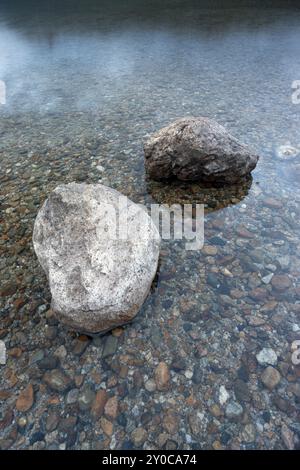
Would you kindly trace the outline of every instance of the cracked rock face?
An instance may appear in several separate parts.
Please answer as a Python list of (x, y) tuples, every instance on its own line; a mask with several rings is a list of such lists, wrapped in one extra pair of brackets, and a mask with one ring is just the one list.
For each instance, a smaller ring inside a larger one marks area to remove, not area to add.
[(157, 229), (145, 210), (116, 191), (101, 184), (80, 184), (72, 183), (59, 186), (52, 192), (38, 213), (34, 226), (33, 241), (35, 251), (48, 279), (52, 296), (52, 307), (58, 319), (70, 327), (83, 332), (94, 334), (106, 331), (124, 323), (130, 322), (138, 312), (150, 289), (152, 281), (156, 273), (159, 255), (160, 237)]
[(168, 179), (175, 177), (183, 181), (201, 181), (209, 183), (228, 184), (235, 183), (247, 176), (255, 167), (259, 157), (246, 146), (240, 143), (227, 132), (225, 128), (214, 121), (203, 117), (186, 117), (178, 120), (166, 127), (151, 135), (144, 143), (145, 163), (146, 171), (149, 177), (157, 180)]

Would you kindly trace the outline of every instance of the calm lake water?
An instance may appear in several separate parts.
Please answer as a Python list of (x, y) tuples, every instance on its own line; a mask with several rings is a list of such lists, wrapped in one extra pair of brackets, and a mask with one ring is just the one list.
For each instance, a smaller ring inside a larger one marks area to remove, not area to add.
[[(300, 79), (300, 8), (296, 2), (188, 1), (4, 1), (0, 5), (0, 79), (6, 86), (6, 103), (0, 105), (0, 253), (1, 284), (0, 337), (8, 351), (6, 364), (0, 366), (0, 448), (172, 448), (290, 448), (299, 446), (300, 388), (300, 368), (292, 359), (293, 342), (300, 339), (299, 239), (300, 197), (300, 103), (292, 102), (293, 82)], [(74, 181), (107, 184), (143, 204), (196, 202), (206, 204), (205, 249), (198, 252), (186, 252), (184, 241), (163, 241), (158, 275), (140, 315), (132, 325), (97, 339), (78, 337), (57, 323), (51, 313), (48, 284), (33, 252), (31, 240), (34, 219), (47, 194), (59, 184)], [(188, 115), (212, 117), (261, 155), (252, 180), (233, 187), (205, 188), (198, 184), (158, 183), (145, 179), (142, 140), (148, 134), (177, 118)], [(156, 390), (155, 370), (159, 362), (166, 362), (171, 377), (164, 391)], [(101, 389), (105, 389), (112, 405), (95, 417), (92, 410)], [(28, 410), (16, 405), (17, 398), (24, 388), (30, 387)], [(271, 348), (278, 359), (264, 361), (255, 357), (264, 348)], [(49, 385), (49, 377), (58, 373), (62, 386)], [(264, 371), (269, 364), (276, 370)]]

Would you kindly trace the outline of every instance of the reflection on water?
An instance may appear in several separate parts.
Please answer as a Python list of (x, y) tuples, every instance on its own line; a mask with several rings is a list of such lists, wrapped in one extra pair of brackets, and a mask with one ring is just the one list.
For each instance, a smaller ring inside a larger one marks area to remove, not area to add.
[[(277, 158), (281, 146), (300, 148), (300, 106), (291, 103), (292, 82), (300, 78), (300, 11), (297, 2), (253, 2), (239, 1), (91, 1), (2, 1), (0, 7), (0, 79), (6, 83), (7, 103), (0, 106), (0, 251), (1, 287), (0, 338), (5, 342), (9, 355), (0, 378), (0, 392), (3, 396), (0, 447), (27, 448), (171, 448), (284, 448), (298, 445), (297, 424), (299, 409), (299, 370), (290, 361), (291, 342), (299, 338), (299, 200), (299, 160)], [(135, 324), (98, 340), (79, 338), (56, 323), (49, 310), (50, 292), (31, 245), (32, 225), (38, 209), (53, 187), (69, 181), (99, 182), (112, 186), (139, 203), (206, 203), (204, 250), (189, 253), (180, 241), (164, 241), (156, 283)], [(147, 182), (144, 173), (142, 142), (145, 135), (184, 115), (205, 115), (218, 121), (261, 156), (252, 179), (233, 187), (209, 189), (197, 184)], [(282, 379), (277, 386), (263, 385), (262, 374), (266, 365), (258, 363), (255, 355), (264, 347), (273, 349), (278, 357), (274, 364)], [(88, 404), (101, 387), (118, 402), (118, 411), (94, 420)], [(14, 407), (17, 396), (30, 383), (34, 388), (34, 401), (22, 425), (13, 426), (24, 415)], [(69, 374), (73, 382), (59, 391), (45, 386), (44, 375), (47, 368)], [(155, 390), (155, 367), (163, 360), (169, 367), (172, 378), (164, 391)], [(220, 400), (220, 386), (228, 391), (227, 401)]]
[(205, 207), (205, 213), (207, 213), (225, 208), (230, 205), (239, 204), (247, 195), (251, 187), (252, 182), (252, 178), (250, 177), (236, 185), (221, 187), (217, 187), (205, 186), (199, 183), (193, 183), (189, 184), (176, 181), (171, 181), (167, 184), (163, 182), (147, 180), (147, 191), (152, 197), (154, 202), (160, 204), (165, 204), (170, 206), (174, 204), (203, 204)]

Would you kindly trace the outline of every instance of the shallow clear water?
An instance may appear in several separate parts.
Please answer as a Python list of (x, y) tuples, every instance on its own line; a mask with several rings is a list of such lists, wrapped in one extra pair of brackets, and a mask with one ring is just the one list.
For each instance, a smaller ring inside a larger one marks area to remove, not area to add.
[[(17, 448), (66, 446), (72, 448), (176, 447), (271, 448), (288, 447), (285, 426), (290, 430), (294, 447), (298, 445), (297, 423), (299, 416), (299, 367), (291, 362), (292, 341), (300, 338), (299, 301), (299, 203), (300, 105), (292, 102), (292, 82), (300, 79), (300, 9), (291, 2), (256, 2), (260, 6), (248, 8), (246, 2), (176, 1), (58, 2), (2, 2), (0, 9), (0, 79), (6, 83), (6, 105), (0, 105), (1, 315), (0, 335), (9, 353), (6, 365), (1, 367), (0, 388), (2, 408), (1, 446)], [(153, 290), (135, 323), (123, 330), (113, 355), (104, 358), (103, 347), (111, 334), (96, 342), (86, 338), (87, 349), (77, 355), (75, 336), (56, 323), (48, 312), (50, 296), (44, 275), (36, 260), (31, 243), (33, 221), (41, 204), (55, 185), (71, 181), (100, 182), (116, 188), (136, 202), (201, 202), (206, 204), (205, 241), (216, 248), (216, 254), (185, 251), (183, 242), (163, 242), (159, 271)], [(142, 140), (144, 136), (176, 118), (187, 115), (202, 115), (214, 118), (261, 156), (252, 180), (234, 187), (215, 189), (177, 183), (170, 184), (147, 181), (144, 174)], [(93, 393), (103, 387), (119, 401), (119, 411), (109, 432), (101, 420), (94, 422), (89, 409), (80, 409), (80, 400), (69, 403), (67, 392), (55, 393), (45, 386), (41, 358), (58, 356), (58, 367), (72, 377), (79, 396), (89, 387)], [(279, 357), (276, 366), (281, 376), (281, 382), (271, 391), (262, 384), (261, 377), (265, 367), (257, 363), (255, 356), (264, 347), (272, 348)], [(166, 362), (171, 370), (171, 382), (167, 391), (149, 391), (145, 385), (160, 361)], [(19, 412), (14, 403), (19, 393), (29, 382), (34, 387), (34, 402), (28, 413)], [(225, 407), (232, 401), (240, 403), (244, 413), (233, 421)], [(295, 159), (278, 158), (281, 146), (293, 146)], [(226, 403), (220, 403), (219, 392), (223, 384), (230, 395)], [(76, 417), (76, 426), (69, 429), (60, 424), (70, 416)], [(59, 422), (53, 430), (46, 422), (54, 414)], [(133, 430), (143, 427), (142, 440), (137, 440)], [(66, 358), (56, 353), (62, 345), (67, 353)], [(18, 424), (23, 414), (27, 419), (25, 427)], [(4, 421), (12, 409), (14, 418)]]

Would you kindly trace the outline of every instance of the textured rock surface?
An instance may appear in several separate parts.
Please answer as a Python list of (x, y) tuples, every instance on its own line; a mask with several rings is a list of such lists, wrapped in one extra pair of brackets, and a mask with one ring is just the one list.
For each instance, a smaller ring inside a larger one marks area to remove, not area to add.
[(281, 379), (280, 373), (273, 367), (272, 366), (268, 366), (264, 371), (262, 374), (261, 378), (263, 383), (269, 390), (273, 390), (279, 383)]
[[(157, 268), (160, 239), (157, 229), (145, 211), (127, 198), (127, 215), (124, 219), (124, 206), (120, 205), (120, 197), (124, 205), (124, 196), (112, 189), (99, 184), (91, 185), (71, 183), (57, 187), (50, 195), (39, 212), (35, 222), (33, 238), (34, 247), (39, 260), (48, 277), (52, 298), (52, 307), (58, 318), (70, 327), (90, 333), (98, 333), (130, 321), (138, 312), (148, 293)], [(122, 240), (112, 224), (117, 219), (117, 225), (122, 210), (123, 219), (119, 221), (123, 231)], [(123, 221), (127, 220), (127, 236), (124, 232)]]
[(202, 181), (212, 183), (234, 183), (247, 176), (255, 167), (259, 158), (248, 147), (240, 143), (226, 131), (226, 129), (214, 121), (203, 117), (186, 117), (178, 120), (150, 136), (144, 143), (145, 161), (146, 171), (151, 178), (160, 180), (175, 177), (184, 181)]
[(256, 356), (256, 358), (259, 364), (262, 365), (276, 365), (277, 363), (277, 356), (275, 352), (275, 351), (270, 348), (263, 348)]

